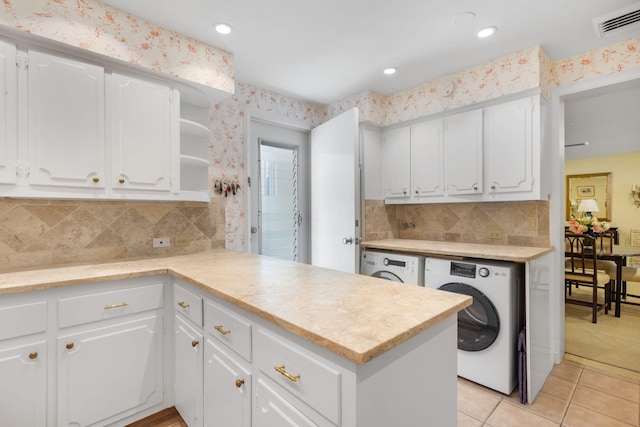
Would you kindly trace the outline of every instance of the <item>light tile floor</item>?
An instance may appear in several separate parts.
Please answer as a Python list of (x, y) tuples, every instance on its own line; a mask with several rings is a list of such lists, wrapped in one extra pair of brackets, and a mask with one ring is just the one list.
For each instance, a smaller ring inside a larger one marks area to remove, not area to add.
[(567, 356), (561, 364), (555, 366), (534, 403), (525, 405), (520, 404), (517, 389), (512, 395), (507, 396), (459, 377), (458, 384), (458, 427), (525, 427), (529, 426), (544, 427), (623, 427), (640, 425), (640, 373), (622, 370), (575, 357)]

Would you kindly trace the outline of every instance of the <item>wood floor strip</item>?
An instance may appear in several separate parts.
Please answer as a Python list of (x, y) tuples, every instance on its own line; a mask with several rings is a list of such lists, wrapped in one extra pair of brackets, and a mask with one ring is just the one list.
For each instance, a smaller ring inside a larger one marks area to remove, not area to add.
[(127, 427), (188, 427), (177, 411), (175, 407), (170, 407), (143, 419), (128, 425)]

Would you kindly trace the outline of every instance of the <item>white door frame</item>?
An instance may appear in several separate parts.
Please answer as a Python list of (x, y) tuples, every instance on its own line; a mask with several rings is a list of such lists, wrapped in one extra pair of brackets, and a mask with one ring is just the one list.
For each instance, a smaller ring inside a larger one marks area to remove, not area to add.
[[(564, 247), (565, 201), (565, 170), (564, 166), (565, 158), (564, 147), (565, 143), (564, 136), (565, 127), (564, 116), (564, 97), (569, 95), (636, 79), (640, 79), (640, 67), (618, 73), (610, 74), (559, 86), (553, 90), (551, 104), (551, 157), (552, 173), (551, 194), (549, 215), (550, 231), (550, 244), (557, 249), (550, 282), (560, 284), (564, 282), (564, 252), (560, 249)], [(564, 286), (558, 285), (556, 294), (551, 296), (552, 312), (551, 332), (555, 350), (555, 362), (560, 364), (565, 352), (565, 323)]]
[(251, 195), (247, 183), (247, 178), (249, 175), (249, 168), (252, 162), (257, 159), (252, 159), (250, 141), (252, 141), (251, 128), (251, 122), (255, 119), (262, 121), (275, 126), (287, 127), (292, 129), (306, 132), (310, 132), (311, 128), (311, 124), (299, 119), (291, 118), (269, 111), (264, 111), (252, 106), (247, 106), (245, 109), (244, 134), (244, 156), (245, 160), (244, 175), (244, 182), (248, 190), (243, 192), (245, 208), (245, 221), (243, 227), (242, 232), (245, 237), (246, 245), (245, 251), (251, 253), (251, 240), (250, 235), (252, 215), (251, 214), (253, 208), (251, 200)]

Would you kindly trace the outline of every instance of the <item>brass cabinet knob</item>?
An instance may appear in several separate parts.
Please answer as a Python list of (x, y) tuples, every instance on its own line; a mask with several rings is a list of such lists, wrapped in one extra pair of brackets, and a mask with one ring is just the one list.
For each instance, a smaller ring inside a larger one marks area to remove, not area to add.
[(244, 380), (238, 379), (236, 379), (235, 381), (235, 385), (238, 389), (239, 388), (244, 384)]
[(97, 177), (93, 177), (93, 179), (92, 179), (94, 183), (97, 183), (101, 180)]
[(419, 190), (415, 190), (415, 194), (419, 194)]
[(121, 178), (117, 181), (121, 184), (124, 184), (125, 180), (124, 178)]
[(479, 190), (478, 189), (478, 186), (474, 186), (473, 189), (475, 191)]
[(199, 341), (197, 340), (192, 340), (191, 345), (193, 346), (191, 347), (196, 347), (199, 343)]
[(70, 342), (66, 344), (66, 348), (70, 350), (74, 348), (74, 343), (72, 342)]
[(29, 355), (29, 359), (31, 359), (32, 360), (37, 358), (38, 357), (38, 353), (36, 352), (31, 352)]
[(492, 190), (495, 190), (496, 188), (495, 184), (494, 186), (493, 184), (491, 187)]

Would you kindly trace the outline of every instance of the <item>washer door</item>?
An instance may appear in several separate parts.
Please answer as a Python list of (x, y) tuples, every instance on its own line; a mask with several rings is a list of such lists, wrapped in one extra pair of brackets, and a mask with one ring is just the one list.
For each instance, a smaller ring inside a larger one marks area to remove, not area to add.
[(470, 296), (474, 298), (472, 305), (458, 312), (458, 349), (466, 351), (481, 351), (491, 346), (498, 337), (500, 326), (499, 316), (497, 311), (490, 299), (477, 289), (469, 285), (461, 283), (448, 283), (439, 287), (438, 289)]
[(402, 279), (395, 274), (387, 271), (381, 270), (382, 271), (378, 271), (371, 275), (372, 277), (381, 278), (387, 280), (404, 283)]

